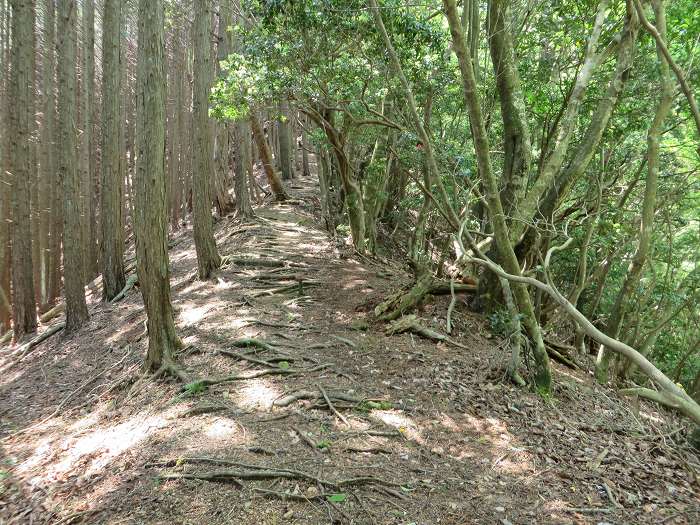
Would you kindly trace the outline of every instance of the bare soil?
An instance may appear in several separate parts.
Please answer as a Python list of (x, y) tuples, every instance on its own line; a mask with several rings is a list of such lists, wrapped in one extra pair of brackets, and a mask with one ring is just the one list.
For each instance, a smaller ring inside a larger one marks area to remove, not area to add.
[[(465, 297), (457, 301), (455, 339), (468, 346), (469, 351), (406, 334), (387, 336), (371, 310), (383, 297), (412, 280), (401, 264), (355, 256), (345, 243), (329, 237), (319, 226), (313, 181), (299, 181), (292, 187), (295, 203), (261, 205), (253, 222), (224, 219), (216, 225), (220, 254), (240, 258), (270, 259), (266, 265), (227, 263), (210, 282), (196, 281), (196, 257), (189, 229), (174, 234), (171, 245), (172, 286), (178, 331), (187, 346), (178, 359), (193, 382), (203, 378), (239, 377), (207, 388), (148, 378), (140, 370), (147, 344), (142, 301), (137, 289), (113, 306), (93, 300), (89, 325), (74, 337), (52, 336), (17, 363), (6, 346), (0, 351), (0, 523), (182, 524), (361, 524), (700, 523), (697, 456), (685, 444), (686, 423), (656, 407), (619, 398), (613, 390), (596, 386), (589, 374), (555, 365), (556, 390), (550, 399), (513, 386), (504, 378), (505, 344), (490, 335), (483, 319), (469, 311)], [(417, 312), (425, 324), (443, 332), (448, 298), (436, 298)], [(267, 342), (270, 348), (240, 347), (242, 337)], [(294, 401), (284, 397), (302, 391), (307, 398)]]

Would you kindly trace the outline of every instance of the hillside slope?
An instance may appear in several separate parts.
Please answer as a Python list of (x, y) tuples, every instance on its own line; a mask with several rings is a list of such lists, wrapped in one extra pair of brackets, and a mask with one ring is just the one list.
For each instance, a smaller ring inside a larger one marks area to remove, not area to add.
[[(556, 366), (556, 394), (549, 400), (510, 385), (504, 378), (505, 350), (461, 300), (457, 303), (455, 338), (469, 350), (407, 334), (388, 336), (370, 314), (375, 304), (409, 278), (400, 265), (357, 257), (324, 233), (313, 215), (319, 204), (310, 181), (301, 181), (293, 190), (297, 204), (268, 204), (257, 209), (257, 221), (243, 224), (229, 218), (216, 225), (220, 253), (232, 257), (211, 282), (196, 281), (196, 259), (190, 230), (174, 235), (171, 253), (173, 298), (179, 332), (187, 346), (179, 357), (191, 381), (215, 378), (219, 384), (192, 383), (189, 388), (141, 376), (139, 369), (145, 350), (143, 305), (137, 290), (115, 305), (93, 302), (89, 326), (70, 340), (54, 335), (16, 364), (6, 347), (0, 349), (0, 415), (1, 419), (0, 514), (1, 523), (184, 523), (289, 524), (641, 523), (699, 523), (698, 458), (682, 444), (683, 423), (649, 405), (634, 406), (594, 383), (588, 374)], [(446, 297), (426, 305), (418, 315), (435, 328), (444, 332)]]

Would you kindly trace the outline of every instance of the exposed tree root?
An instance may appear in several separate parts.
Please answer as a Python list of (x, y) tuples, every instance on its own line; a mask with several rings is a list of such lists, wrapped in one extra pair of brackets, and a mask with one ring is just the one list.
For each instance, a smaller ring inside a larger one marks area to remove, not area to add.
[(120, 301), (125, 298), (128, 292), (136, 285), (138, 281), (138, 276), (135, 274), (133, 274), (128, 277), (125, 285), (123, 289), (113, 298), (109, 302), (113, 304)]
[(309, 369), (277, 368), (271, 368), (258, 370), (243, 374), (236, 374), (219, 378), (208, 378), (197, 380), (182, 387), (183, 392), (189, 388), (195, 389), (198, 388), (205, 388), (216, 385), (244, 380), (248, 380), (270, 375), (296, 375), (313, 372), (329, 368), (331, 366), (327, 364), (322, 364)]
[(362, 476), (335, 481), (327, 480), (299, 470), (254, 465), (212, 458), (179, 458), (168, 462), (152, 463), (145, 466), (161, 466), (172, 467), (190, 463), (201, 464), (215, 464), (236, 467), (236, 469), (228, 469), (197, 473), (168, 473), (159, 475), (159, 479), (192, 479), (208, 481), (229, 482), (240, 483), (239, 480), (254, 480), (286, 479), (307, 481), (312, 483), (316, 486), (323, 486), (335, 489), (352, 486), (365, 486), (372, 485), (389, 488), (401, 486), (400, 484), (371, 476)]
[(236, 266), (272, 267), (283, 267), (304, 268), (308, 268), (308, 265), (301, 263), (269, 258), (244, 258), (228, 256), (222, 256), (221, 268), (225, 268), (232, 264)]
[[(272, 406), (275, 407), (286, 407), (300, 400), (322, 400), (328, 402), (321, 393), (317, 391), (299, 390), (289, 394), (288, 394), (273, 401)], [(332, 393), (328, 394), (326, 391), (326, 395), (331, 399), (357, 404), (361, 404), (364, 400), (360, 398), (346, 394), (340, 393)]]
[(179, 418), (183, 418), (206, 414), (220, 412), (228, 410), (230, 407), (222, 405), (210, 404), (200, 404), (186, 410), (186, 411), (182, 413), (177, 416)]
[(56, 324), (49, 328), (41, 334), (28, 342), (22, 345), (12, 353), (12, 357), (16, 357), (16, 363), (23, 359), (27, 355), (39, 344), (61, 330), (65, 329), (65, 323), (61, 322)]
[(438, 342), (445, 342), (464, 349), (469, 349), (468, 347), (459, 343), (446, 335), (421, 325), (415, 315), (406, 315), (397, 320), (390, 322), (385, 330), (386, 335), (392, 335), (405, 332), (410, 332)]
[(334, 494), (332, 493), (325, 493), (313, 495), (294, 494), (285, 492), (279, 492), (271, 490), (258, 488), (253, 488), (253, 491), (262, 495), (263, 497), (279, 499), (283, 501), (298, 501), (309, 502), (315, 500), (324, 500)]
[(61, 314), (65, 312), (65, 303), (59, 303), (39, 317), (39, 319), (42, 324), (46, 324), (49, 321), (57, 317)]
[(8, 330), (5, 334), (0, 337), (0, 344), (5, 344), (11, 341), (13, 336), (13, 330)]
[(153, 375), (154, 378), (169, 376), (177, 379), (186, 385), (190, 382), (188, 377), (184, 371), (179, 365), (174, 362), (170, 361), (165, 361), (161, 366)]
[(400, 291), (393, 294), (375, 308), (375, 316), (384, 321), (389, 321), (397, 319), (417, 306), (429, 292), (434, 283), (434, 279), (429, 272), (424, 272), (416, 281), (410, 290), (406, 291)]
[(260, 340), (253, 338), (242, 338), (232, 342), (233, 347), (244, 348), (255, 347), (264, 350), (273, 351), (274, 353), (274, 348), (270, 344)]

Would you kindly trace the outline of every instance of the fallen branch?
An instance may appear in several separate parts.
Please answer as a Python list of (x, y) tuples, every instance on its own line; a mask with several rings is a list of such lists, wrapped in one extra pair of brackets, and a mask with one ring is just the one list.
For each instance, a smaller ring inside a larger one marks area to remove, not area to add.
[(549, 356), (559, 362), (573, 369), (579, 369), (580, 367), (572, 360), (545, 342), (545, 348)]
[(299, 437), (315, 454), (319, 454), (318, 446), (316, 442), (315, 442), (302, 431), (302, 430), (295, 426), (290, 427)]

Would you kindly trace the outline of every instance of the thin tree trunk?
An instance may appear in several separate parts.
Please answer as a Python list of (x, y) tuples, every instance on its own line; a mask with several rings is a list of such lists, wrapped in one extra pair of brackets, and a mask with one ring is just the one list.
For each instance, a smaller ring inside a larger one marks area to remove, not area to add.
[[(498, 183), (491, 167), (489, 143), (476, 90), (476, 84), (470, 56), (466, 47), (460, 22), (456, 11), (455, 0), (443, 0), (452, 37), (454, 51), (458, 59), (463, 85), (463, 94), (472, 125), (478, 167), (486, 193), (486, 198), (496, 243), (503, 266), (508, 273), (520, 276), (520, 267), (510, 242), (510, 235), (501, 201)], [(550, 392), (552, 379), (548, 355), (545, 348), (540, 327), (537, 321), (528, 290), (520, 282), (513, 285), (513, 291), (518, 308), (523, 317), (522, 321), (533, 343), (532, 351), (535, 361), (535, 383), (542, 392)]]
[(246, 120), (235, 124), (234, 126), (236, 149), (236, 158), (234, 176), (235, 194), (236, 198), (235, 202), (237, 215), (244, 219), (252, 218), (254, 214), (251, 204), (250, 199), (248, 183), (248, 174), (252, 172), (251, 134), (250, 125)]
[(290, 180), (294, 178), (292, 139), (291, 127), (289, 123), (289, 104), (287, 100), (282, 100), (279, 105), (279, 117), (277, 121), (277, 131), (279, 142), (279, 162), (283, 180)]
[(80, 191), (80, 179), (77, 160), (76, 111), (76, 88), (75, 74), (76, 58), (75, 54), (77, 33), (76, 28), (77, 6), (75, 0), (60, 0), (58, 14), (58, 58), (59, 86), (58, 107), (60, 138), (60, 162), (59, 171), (62, 184), (64, 206), (63, 211), (64, 224), (63, 233), (64, 273), (66, 305), (66, 334), (78, 330), (88, 318), (88, 314), (85, 298), (83, 265), (85, 260), (85, 245), (81, 242)]
[[(664, 123), (671, 110), (674, 96), (673, 85), (668, 65), (663, 55), (660, 43), (657, 48), (660, 83), (660, 96), (652, 123), (647, 134), (647, 174), (641, 216), (641, 224), (637, 247), (628, 269), (622, 286), (617, 295), (605, 333), (612, 338), (617, 338), (622, 321), (625, 316), (633, 291), (637, 286), (650, 249), (654, 224), (659, 171), (659, 145), (663, 130)], [(613, 352), (601, 345), (596, 362), (595, 376), (598, 382), (607, 383), (609, 376), (609, 366)], [(653, 0), (652, 3), (656, 17), (656, 26), (663, 42), (666, 37), (666, 21), (663, 0)]]
[(83, 128), (81, 136), (82, 156), (82, 182), (83, 214), (82, 218), (83, 232), (85, 275), (86, 283), (94, 279), (97, 273), (97, 268), (96, 213), (95, 198), (97, 197), (95, 179), (95, 102), (95, 58), (94, 54), (95, 40), (94, 0), (83, 0), (82, 11), (82, 20), (83, 54), (81, 91)]

